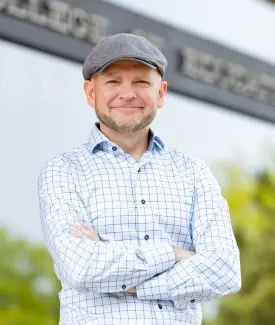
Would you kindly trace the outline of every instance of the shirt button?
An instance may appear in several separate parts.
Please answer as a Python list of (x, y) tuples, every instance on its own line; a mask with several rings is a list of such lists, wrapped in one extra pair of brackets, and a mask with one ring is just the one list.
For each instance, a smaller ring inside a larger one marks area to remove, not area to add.
[(123, 285), (122, 288), (124, 291), (126, 289), (126, 285)]
[(192, 298), (191, 303), (195, 303), (195, 299), (193, 299)]
[(146, 240), (150, 239), (149, 238), (149, 235), (145, 235), (144, 238)]
[(145, 204), (145, 200), (143, 198), (141, 201), (142, 204)]
[(158, 304), (158, 308), (161, 309), (162, 309), (162, 305), (160, 304)]
[(117, 147), (113, 146), (112, 149), (114, 151), (118, 150), (117, 149)]
[(138, 173), (142, 172), (141, 171), (141, 169), (138, 169)]

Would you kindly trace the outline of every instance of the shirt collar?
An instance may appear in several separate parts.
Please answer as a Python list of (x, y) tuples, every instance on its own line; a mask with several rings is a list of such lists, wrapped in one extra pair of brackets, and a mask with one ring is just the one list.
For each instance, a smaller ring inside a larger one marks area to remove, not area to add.
[[(100, 130), (100, 126), (98, 122), (97, 121), (94, 126), (89, 137), (89, 143), (91, 151), (93, 154), (98, 148), (98, 150), (102, 150), (106, 151), (107, 147), (115, 145), (115, 144), (110, 141)], [(153, 133), (153, 132), (150, 128), (149, 133), (149, 144), (148, 149), (149, 151), (158, 150), (158, 151), (164, 149), (164, 144), (160, 138)]]

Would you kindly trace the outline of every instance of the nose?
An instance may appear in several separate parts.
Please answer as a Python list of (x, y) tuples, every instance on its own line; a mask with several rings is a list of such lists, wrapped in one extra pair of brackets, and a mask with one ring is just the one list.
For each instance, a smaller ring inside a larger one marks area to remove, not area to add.
[(129, 101), (136, 99), (137, 95), (135, 91), (131, 85), (127, 85), (125, 84), (121, 86), (120, 95), (119, 93), (119, 98), (120, 100)]

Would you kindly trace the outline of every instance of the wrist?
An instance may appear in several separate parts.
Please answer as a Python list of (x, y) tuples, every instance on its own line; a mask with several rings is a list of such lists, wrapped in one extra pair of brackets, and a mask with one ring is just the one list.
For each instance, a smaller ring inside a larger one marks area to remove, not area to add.
[(175, 259), (177, 263), (178, 262), (182, 260), (186, 259), (196, 254), (195, 253), (195, 252), (185, 250), (181, 247), (177, 247), (173, 246), (174, 251), (175, 255)]
[(181, 248), (179, 247), (173, 246), (173, 248), (175, 256), (175, 261), (178, 262), (181, 260)]

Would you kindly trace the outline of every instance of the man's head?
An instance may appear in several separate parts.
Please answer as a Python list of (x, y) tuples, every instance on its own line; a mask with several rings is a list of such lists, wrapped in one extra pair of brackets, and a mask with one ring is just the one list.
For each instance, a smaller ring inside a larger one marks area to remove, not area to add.
[(86, 59), (83, 66), (84, 88), (89, 105), (95, 108), (97, 116), (101, 123), (110, 129), (120, 133), (131, 133), (148, 127), (153, 120), (157, 112), (158, 108), (162, 107), (167, 87), (167, 83), (161, 79), (164, 75), (167, 62), (164, 56), (157, 47), (144, 38), (139, 36), (128, 34), (116, 34), (105, 39), (96, 46)]

